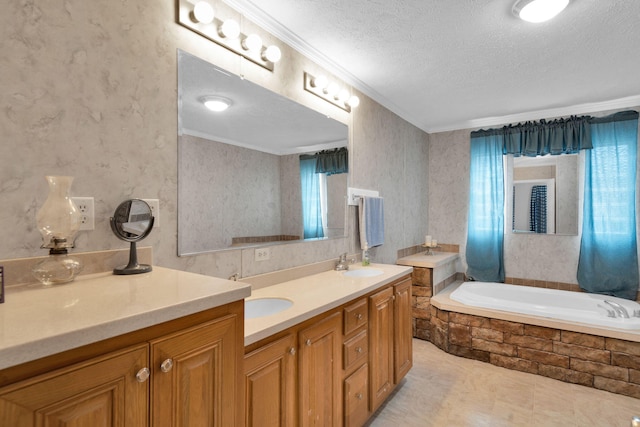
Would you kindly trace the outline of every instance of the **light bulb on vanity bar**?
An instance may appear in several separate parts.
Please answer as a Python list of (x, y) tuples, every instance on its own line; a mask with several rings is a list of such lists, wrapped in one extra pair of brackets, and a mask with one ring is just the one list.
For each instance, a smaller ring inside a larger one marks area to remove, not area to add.
[(194, 5), (194, 8), (191, 14), (192, 20), (198, 23), (206, 24), (210, 24), (214, 19), (215, 14), (212, 6), (208, 2), (204, 1), (200, 1)]

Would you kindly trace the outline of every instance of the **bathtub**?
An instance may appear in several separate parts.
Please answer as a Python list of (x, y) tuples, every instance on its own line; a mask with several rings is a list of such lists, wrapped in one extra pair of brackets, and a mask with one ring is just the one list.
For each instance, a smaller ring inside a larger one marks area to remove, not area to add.
[[(620, 298), (596, 294), (548, 289), (499, 283), (477, 282), (465, 282), (450, 294), (450, 298), (466, 305), (510, 312), (519, 313), (613, 328), (628, 330), (640, 330), (640, 303)], [(621, 317), (612, 306), (617, 304), (625, 308), (630, 318)]]

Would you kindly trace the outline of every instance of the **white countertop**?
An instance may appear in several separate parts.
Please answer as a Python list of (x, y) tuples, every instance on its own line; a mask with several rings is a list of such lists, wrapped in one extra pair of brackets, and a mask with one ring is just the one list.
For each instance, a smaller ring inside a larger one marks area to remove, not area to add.
[(0, 370), (9, 367), (171, 320), (245, 298), (252, 293), (248, 284), (154, 266), (151, 273), (117, 276), (110, 273), (103, 273), (80, 276), (71, 283), (46, 287), (41, 285), (23, 286), (7, 289), (4, 304), (0, 304)]
[(436, 252), (432, 255), (425, 255), (425, 251), (417, 254), (408, 256), (398, 259), (396, 263), (400, 265), (405, 265), (418, 267), (435, 268), (450, 262), (456, 261), (459, 257), (459, 253), (443, 252)]
[(404, 266), (381, 264), (372, 264), (368, 267), (363, 267), (359, 265), (351, 265), (349, 270), (373, 268), (382, 270), (383, 274), (376, 276), (355, 278), (345, 277), (342, 271), (328, 271), (254, 290), (247, 300), (259, 298), (286, 298), (293, 302), (292, 306), (278, 313), (268, 316), (245, 320), (245, 346), (252, 344), (260, 340), (343, 304), (375, 290), (411, 272), (413, 268)]

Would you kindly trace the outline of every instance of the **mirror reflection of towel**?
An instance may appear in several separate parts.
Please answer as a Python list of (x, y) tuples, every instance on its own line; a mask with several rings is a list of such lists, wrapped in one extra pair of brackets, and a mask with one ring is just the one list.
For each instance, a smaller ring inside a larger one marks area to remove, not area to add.
[(361, 196), (358, 203), (359, 211), (359, 222), (360, 242), (362, 249), (366, 246), (370, 248), (384, 244), (384, 206), (382, 197), (369, 197)]

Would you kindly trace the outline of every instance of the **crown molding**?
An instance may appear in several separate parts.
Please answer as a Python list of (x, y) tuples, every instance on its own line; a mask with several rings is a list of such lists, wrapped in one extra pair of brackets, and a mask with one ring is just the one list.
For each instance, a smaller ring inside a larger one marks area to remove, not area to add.
[(574, 115), (602, 112), (611, 110), (640, 107), (640, 95), (599, 102), (580, 104), (569, 106), (550, 109), (531, 111), (509, 115), (483, 118), (454, 123), (446, 126), (430, 128), (427, 133), (435, 133), (465, 129), (471, 129), (494, 126), (503, 126), (508, 124)]
[(636, 95), (607, 101), (588, 103), (556, 108), (532, 111), (502, 116), (489, 117), (456, 122), (443, 126), (429, 126), (426, 119), (416, 112), (406, 110), (363, 82), (343, 67), (324, 55), (270, 16), (252, 2), (248, 0), (223, 0), (258, 25), (278, 38), (343, 81), (413, 125), (428, 133), (437, 133), (441, 132), (501, 125), (526, 121), (588, 113), (634, 107), (640, 106), (640, 95)]

